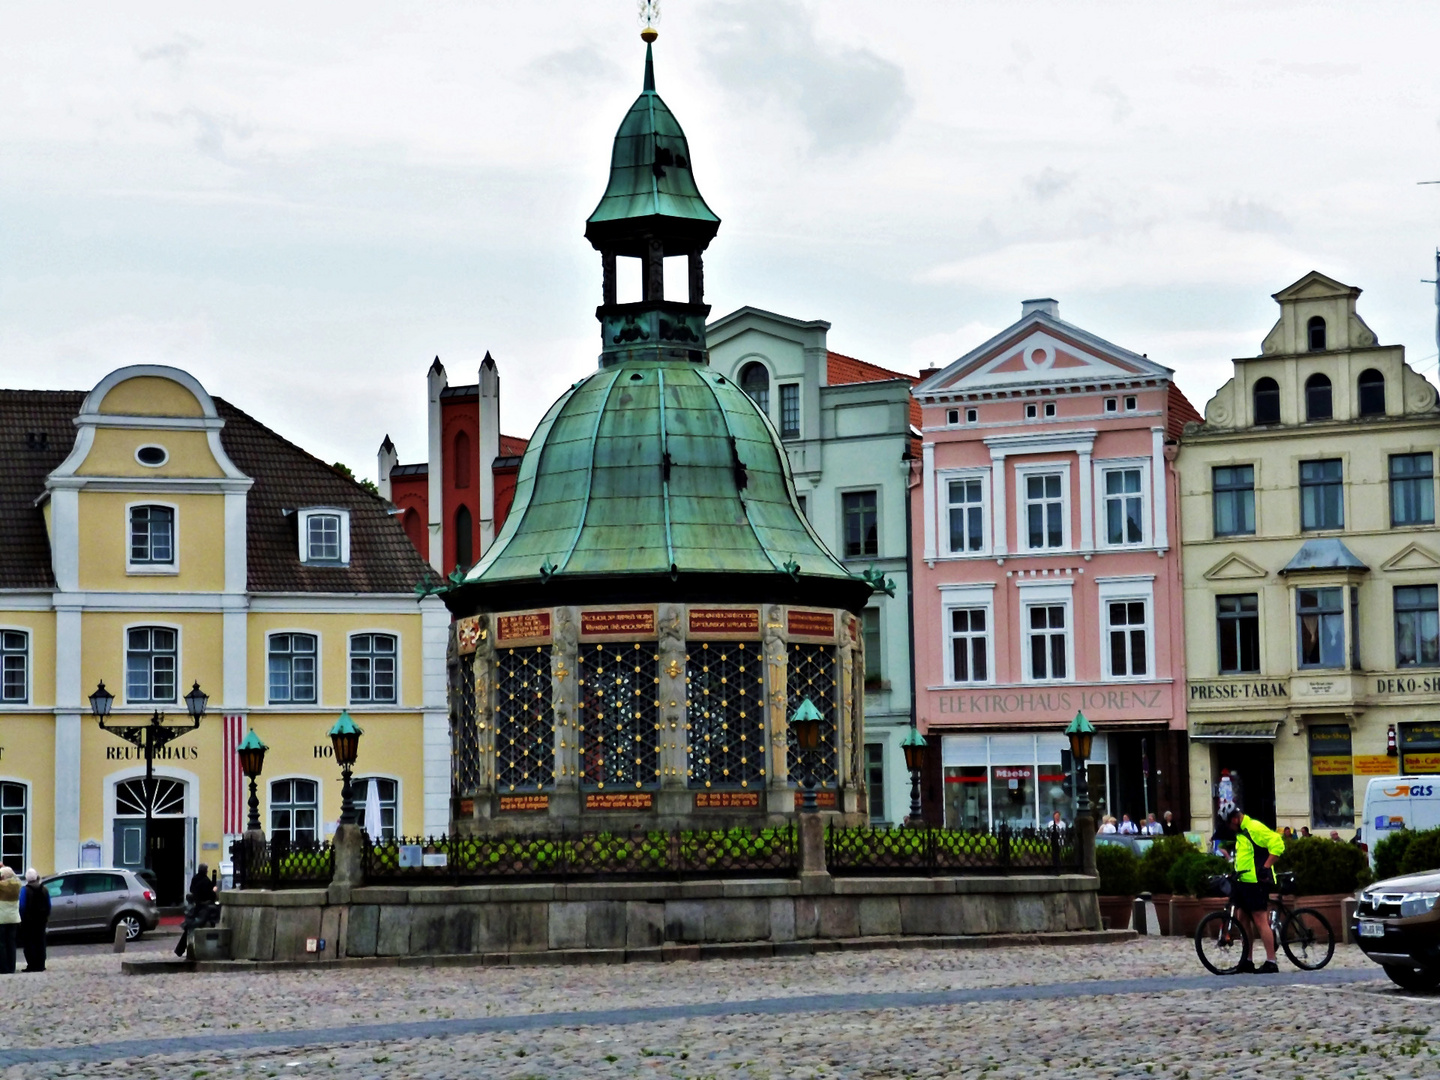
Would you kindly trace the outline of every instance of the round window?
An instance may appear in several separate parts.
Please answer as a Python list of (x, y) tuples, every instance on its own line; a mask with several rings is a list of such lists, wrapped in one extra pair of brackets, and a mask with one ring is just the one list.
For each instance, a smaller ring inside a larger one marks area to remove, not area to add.
[(141, 464), (152, 467), (157, 467), (165, 464), (168, 459), (168, 454), (164, 447), (156, 445), (146, 445), (140, 447), (136, 453), (136, 458)]

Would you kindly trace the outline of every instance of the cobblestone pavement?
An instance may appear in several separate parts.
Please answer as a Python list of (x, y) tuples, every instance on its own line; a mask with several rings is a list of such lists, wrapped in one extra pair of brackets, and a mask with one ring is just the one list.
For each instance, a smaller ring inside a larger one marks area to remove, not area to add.
[[(71, 1047), (87, 1058), (12, 1065), (3, 1076), (252, 1077), (266, 1076), (577, 1078), (584, 1077), (711, 1078), (908, 1077), (1146, 1077), (1389, 1078), (1429, 1076), (1440, 1070), (1440, 999), (1399, 993), (1355, 948), (1341, 947), (1328, 971), (1283, 985), (1267, 979), (1205, 979), (1188, 940), (1144, 939), (1124, 945), (824, 954), (805, 958), (569, 968), (395, 968), (137, 977), (118, 975), (118, 957), (105, 953), (58, 956), (43, 975), (16, 976), (0, 1009), (0, 1061), (22, 1048)], [(289, 1048), (258, 1045), (146, 1056), (143, 1044), (123, 1051), (136, 1056), (102, 1065), (83, 1047), (116, 1041), (357, 1027), (381, 1023), (400, 1028), (382, 1040), (337, 1032), (334, 1045)], [(419, 1038), (405, 1023), (524, 1016), (547, 1026), (533, 1030), (464, 1031)], [(652, 1022), (569, 1024), (560, 1013), (697, 1006), (719, 1015), (676, 1015)], [(887, 1008), (883, 995), (919, 991), (980, 991), (1010, 998)], [(728, 1011), (723, 1002), (771, 1002), (776, 1010), (800, 1006), (796, 996), (845, 995), (818, 1011)], [(1130, 993), (1110, 993), (1102, 982), (1146, 979)]]

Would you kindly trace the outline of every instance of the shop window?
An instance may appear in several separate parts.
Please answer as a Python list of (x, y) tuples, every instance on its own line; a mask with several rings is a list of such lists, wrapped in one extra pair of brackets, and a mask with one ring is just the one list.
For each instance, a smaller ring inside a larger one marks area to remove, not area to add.
[(1065, 547), (1065, 473), (1042, 473), (1024, 475), (1024, 494), (1026, 522), (1025, 534), (1028, 550), (1059, 549)]
[(686, 643), (686, 713), (687, 783), (692, 789), (731, 788), (754, 790), (765, 786), (765, 728), (763, 682), (763, 651), (760, 642), (711, 642), (691, 641)]
[(1345, 725), (1314, 725), (1309, 728), (1310, 779), (1312, 824), (1316, 827), (1330, 829), (1353, 828), (1355, 823), (1353, 768), (1350, 728)]
[(1367, 369), (1361, 373), (1357, 381), (1360, 417), (1381, 416), (1386, 415), (1385, 382), (1383, 374), (1375, 369)]
[(147, 505), (130, 507), (129, 548), (129, 564), (138, 567), (173, 567), (175, 563), (175, 511), (172, 507)]
[[(352, 795), (355, 805), (361, 816), (363, 828), (372, 840), (394, 840), (397, 836), (398, 810), (398, 784), (396, 780), (382, 777), (357, 777), (352, 780)], [(369, 790), (371, 785), (375, 786), (379, 805), (380, 819), (377, 824), (368, 820)]]
[(581, 735), (580, 759), (581, 787), (598, 790), (629, 790), (659, 786), (661, 729), (658, 694), (659, 658), (655, 641), (624, 643), (599, 643), (582, 646), (577, 658), (577, 682), (580, 696), (576, 711)]
[(1107, 469), (1103, 473), (1103, 482), (1106, 544), (1114, 546), (1142, 544), (1144, 540), (1144, 521), (1143, 472), (1140, 468)]
[(547, 644), (529, 647), (497, 649), (495, 664), (495, 762), (496, 784), (501, 792), (540, 791), (552, 787), (555, 776), (554, 722), (552, 704), (551, 646)]
[(867, 691), (874, 692), (883, 688), (883, 676), (881, 630), (881, 614), (878, 608), (870, 607), (863, 610), (861, 617), (864, 659), (864, 686)]
[(1297, 626), (1299, 666), (1303, 668), (1343, 668), (1345, 664), (1345, 634), (1342, 590), (1338, 588), (1297, 589)]
[(1254, 465), (1243, 465), (1212, 469), (1214, 535), (1218, 537), (1233, 535), (1254, 535), (1255, 529)]
[(1258, 603), (1258, 594), (1217, 595), (1217, 618), (1219, 674), (1254, 674), (1260, 672), (1260, 657)]
[(1433, 453), (1426, 453), (1391, 455), (1389, 459), (1390, 513), (1392, 527), (1435, 524), (1434, 503)]
[(301, 633), (272, 634), (269, 639), (268, 668), (268, 699), (270, 704), (314, 704), (316, 700), (316, 670), (317, 640), (314, 635)]
[(884, 762), (884, 746), (879, 743), (866, 743), (865, 749), (867, 793), (869, 816), (872, 823), (878, 823), (885, 820)]
[[(942, 737), (941, 748), (944, 764), (944, 818), (947, 829), (988, 830), (1007, 824), (1014, 828), (1045, 827), (1057, 810), (1065, 822), (1074, 823), (1073, 763), (1063, 736), (965, 735)], [(1109, 754), (1105, 735), (1096, 736), (1088, 769), (1092, 810), (1101, 817), (1109, 810)]]
[(1034, 827), (1038, 824), (1037, 801), (1037, 771), (1035, 766), (1029, 763), (1021, 765), (997, 765), (991, 767), (990, 800), (993, 825), (1007, 824), (1014, 829)]
[(350, 703), (355, 704), (394, 704), (397, 700), (396, 684), (397, 652), (397, 638), (387, 634), (359, 634), (350, 637)]
[(26, 843), (28, 828), (28, 790), (26, 784), (6, 782), (0, 784), (0, 861), (23, 877), (28, 865)]
[(988, 651), (987, 610), (982, 607), (950, 610), (948, 632), (950, 640), (951, 660), (951, 683), (983, 683), (988, 681)]
[(1418, 586), (1396, 587), (1393, 592), (1396, 653), (1396, 664), (1400, 667), (1440, 665), (1440, 599), (1438, 586)]
[(1339, 458), (1300, 462), (1301, 530), (1323, 530), (1344, 528), (1343, 502), (1343, 464)]
[(162, 627), (136, 627), (126, 631), (126, 699), (128, 703), (172, 703), (176, 701), (176, 688), (178, 657), (178, 635), (175, 629)]
[(1305, 382), (1306, 417), (1307, 421), (1329, 420), (1333, 418), (1332, 387), (1330, 379), (1324, 374), (1317, 373), (1310, 376)]
[(780, 399), (780, 431), (782, 439), (798, 439), (801, 433), (800, 426), (800, 386), (794, 382), (779, 385)]
[(768, 370), (761, 362), (751, 362), (742, 368), (740, 374), (740, 387), (755, 403), (762, 413), (768, 414), (769, 387), (770, 383)]
[(1275, 378), (1263, 377), (1256, 381), (1252, 389), (1253, 403), (1253, 424), (1258, 425), (1280, 424), (1280, 391)]
[(1326, 351), (1326, 322), (1320, 315), (1309, 318), (1307, 325), (1307, 337), (1308, 351)]
[(6, 630), (0, 633), (0, 665), (4, 666), (0, 674), (0, 697), (5, 703), (22, 704), (28, 702), (29, 634), (18, 630)]
[(1142, 600), (1106, 602), (1109, 672), (1111, 678), (1135, 678), (1149, 674), (1148, 653), (1147, 604)]
[(1029, 639), (1028, 654), (1031, 680), (1038, 681), (1066, 680), (1068, 671), (1068, 645), (1067, 612), (1065, 605), (1034, 605), (1029, 608), (1027, 632)]
[(984, 483), (981, 477), (952, 479), (946, 482), (946, 495), (949, 530), (949, 554), (959, 554), (984, 551), (984, 539)]
[(1399, 723), (1398, 728), (1398, 748), (1400, 753), (1402, 773), (1416, 775), (1431, 774), (1437, 771), (1436, 762), (1440, 760), (1440, 722), (1423, 722)]
[(310, 844), (316, 842), (319, 817), (318, 785), (315, 781), (300, 779), (285, 779), (270, 782), (270, 830), (272, 838), (282, 837), (293, 844)]
[(842, 509), (844, 524), (844, 548), (845, 558), (878, 555), (878, 525), (877, 492), (872, 491), (847, 492), (842, 495)]

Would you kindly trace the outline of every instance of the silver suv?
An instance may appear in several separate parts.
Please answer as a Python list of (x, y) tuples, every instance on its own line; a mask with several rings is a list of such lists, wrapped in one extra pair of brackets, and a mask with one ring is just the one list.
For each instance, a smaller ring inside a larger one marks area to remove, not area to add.
[(128, 941), (158, 927), (159, 917), (154, 889), (134, 872), (124, 869), (86, 869), (67, 871), (45, 879), (43, 883), (51, 897), (52, 909), (46, 935), (113, 931), (117, 925), (124, 924)]

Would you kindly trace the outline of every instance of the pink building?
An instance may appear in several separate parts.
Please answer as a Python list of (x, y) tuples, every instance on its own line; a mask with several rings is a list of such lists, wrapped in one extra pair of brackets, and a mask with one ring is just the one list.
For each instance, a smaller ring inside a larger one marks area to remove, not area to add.
[(931, 742), (923, 791), (926, 817), (956, 827), (1019, 826), (1049, 820), (1052, 810), (1073, 817), (1071, 763), (1063, 728), (1082, 710), (1098, 730), (1089, 776), (1095, 812), (1136, 817), (1172, 808), (1183, 820), (1188, 780), (1175, 445), (1182, 425), (1201, 417), (1172, 382), (1173, 371), (1060, 320), (1055, 300), (1024, 301), (1021, 320), (943, 370), (929, 374), (913, 391), (923, 408), (922, 460), (912, 485), (915, 651), (918, 723)]

